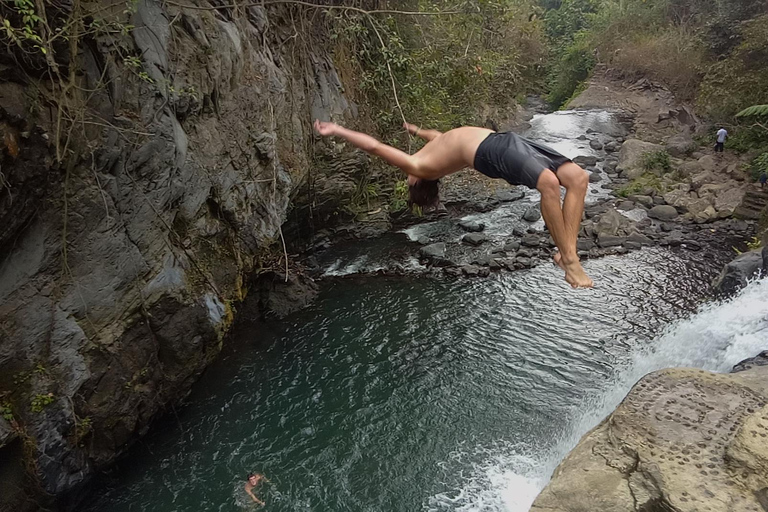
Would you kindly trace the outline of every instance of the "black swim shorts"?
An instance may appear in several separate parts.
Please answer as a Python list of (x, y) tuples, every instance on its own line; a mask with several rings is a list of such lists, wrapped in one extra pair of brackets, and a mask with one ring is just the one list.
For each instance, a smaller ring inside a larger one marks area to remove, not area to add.
[(474, 168), (489, 177), (503, 179), (513, 185), (524, 185), (535, 190), (540, 175), (546, 168), (555, 172), (563, 164), (572, 161), (547, 146), (531, 141), (512, 132), (492, 133), (479, 145), (475, 156)]

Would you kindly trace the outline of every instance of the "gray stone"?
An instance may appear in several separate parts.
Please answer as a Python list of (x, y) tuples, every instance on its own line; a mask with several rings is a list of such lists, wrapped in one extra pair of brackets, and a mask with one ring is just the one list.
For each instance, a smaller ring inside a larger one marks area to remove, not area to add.
[(523, 215), (523, 220), (530, 222), (535, 222), (541, 219), (541, 213), (539, 207), (536, 205), (528, 208)]
[(593, 149), (598, 151), (603, 149), (603, 145), (599, 140), (595, 139), (593, 139), (594, 140), (591, 140), (589, 146)]
[(638, 232), (634, 232), (628, 237), (628, 241), (639, 244), (643, 246), (652, 245), (652, 240), (644, 234)]
[(623, 247), (630, 250), (636, 250), (641, 248), (642, 246), (641, 244), (627, 240), (627, 241), (624, 242)]
[(609, 235), (603, 235), (598, 237), (598, 241), (597, 242), (600, 247), (605, 248), (621, 246), (623, 244), (627, 241), (626, 237), (615, 236)]
[(680, 133), (668, 139), (666, 143), (666, 150), (672, 157), (681, 158), (685, 157), (691, 153), (695, 147), (695, 145), (689, 133)]
[(589, 251), (594, 248), (596, 247), (596, 246), (595, 242), (590, 239), (585, 239), (581, 238), (577, 240), (577, 249), (580, 251)]
[(589, 175), (589, 182), (592, 183), (596, 183), (602, 181), (603, 178), (599, 172), (591, 172)]
[(503, 248), (505, 252), (515, 252), (520, 249), (521, 244), (519, 242), (515, 241), (509, 241), (507, 242), (506, 242)]
[(763, 270), (763, 255), (761, 250), (755, 250), (740, 255), (725, 266), (718, 277), (713, 282), (713, 286), (718, 293), (725, 296), (731, 295), (747, 285), (748, 280), (760, 275)]
[(746, 359), (738, 363), (732, 368), (731, 372), (736, 373), (749, 370), (756, 367), (763, 366), (768, 366), (768, 350), (766, 350), (754, 357)]
[(478, 246), (484, 243), (487, 239), (486, 235), (482, 233), (468, 233), (462, 237), (462, 241), (467, 244), (474, 246)]
[(603, 148), (606, 152), (608, 152), (612, 153), (620, 150), (621, 146), (620, 142), (615, 141), (611, 141), (607, 143), (606, 143)]
[(541, 243), (540, 237), (534, 234), (530, 234), (523, 237), (521, 241), (521, 245), (528, 247), (539, 247)]
[(423, 246), (425, 247), (420, 248), (419, 253), (421, 257), (433, 259), (438, 258), (436, 259), (444, 258), (446, 253), (446, 243), (441, 242)]
[(485, 228), (485, 224), (474, 221), (468, 220), (461, 220), (458, 224), (463, 230), (469, 232), (473, 233), (478, 232), (482, 232)]
[(619, 153), (619, 159), (617, 169), (623, 177), (624, 175), (629, 179), (634, 179), (642, 175), (645, 171), (642, 167), (642, 159), (646, 153), (653, 152), (662, 151), (663, 147), (659, 145), (646, 142), (636, 139), (629, 139), (624, 142)]
[(653, 208), (654, 204), (653, 198), (651, 196), (643, 195), (631, 195), (627, 198), (634, 202), (639, 204), (648, 209)]
[(503, 203), (512, 202), (519, 200), (525, 197), (525, 192), (521, 190), (503, 190), (496, 193), (499, 201)]
[(697, 241), (692, 239), (685, 239), (682, 244), (684, 247), (690, 250), (696, 251), (700, 251), (702, 248), (701, 244)]
[(624, 201), (620, 201), (616, 207), (619, 210), (624, 211), (628, 211), (632, 210), (636, 208), (636, 205), (631, 200), (628, 200)]
[(517, 237), (521, 237), (525, 235), (526, 233), (526, 231), (521, 228), (517, 227), (515, 228), (513, 228), (513, 230), (512, 234)]
[(667, 203), (666, 202), (662, 196), (654, 195), (653, 197), (652, 195), (653, 203), (656, 205), (664, 205)]
[(598, 158), (593, 156), (585, 156), (581, 155), (574, 158), (573, 162), (582, 167), (592, 167), (596, 165), (598, 161)]
[(650, 209), (647, 215), (652, 218), (664, 221), (675, 220), (678, 216), (678, 212), (674, 207), (667, 205), (657, 205)]

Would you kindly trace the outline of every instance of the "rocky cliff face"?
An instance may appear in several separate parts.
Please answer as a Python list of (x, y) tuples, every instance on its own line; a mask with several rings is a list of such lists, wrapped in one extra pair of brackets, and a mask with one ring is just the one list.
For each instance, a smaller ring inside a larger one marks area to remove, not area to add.
[[(281, 264), (280, 236), (292, 195), (311, 196), (313, 160), (325, 150), (312, 144), (310, 120), (316, 117), (342, 119), (356, 116), (355, 106), (340, 93), (343, 89), (328, 50), (316, 42), (309, 27), (299, 34), (286, 6), (211, 9), (205, 2), (189, 2), (203, 9), (185, 9), (151, 0), (141, 0), (130, 15), (134, 29), (122, 34), (107, 30), (84, 37), (76, 61), (82, 64), (77, 83), (87, 99), (87, 109), (69, 127), (70, 152), (59, 163), (61, 122), (54, 103), (45, 98), (55, 89), (44, 77), (22, 71), (8, 54), (0, 58), (0, 140), (2, 167), (0, 206), (0, 324), (2, 328), (0, 356), (0, 509), (24, 496), (58, 496), (78, 487), (95, 469), (112, 461), (137, 435), (145, 432), (153, 416), (184, 396), (199, 373), (216, 356), (233, 315), (232, 304), (245, 296), (248, 277)], [(327, 212), (355, 190), (347, 186), (367, 164), (365, 159), (349, 157), (337, 172), (340, 185), (329, 184)], [(96, 12), (125, 7), (96, 1)]]
[(690, 369), (661, 370), (644, 377), (610, 416), (585, 436), (555, 471), (551, 481), (534, 503), (531, 512), (582, 511), (631, 512), (679, 511), (768, 511), (768, 367), (755, 365), (740, 373), (725, 375)]

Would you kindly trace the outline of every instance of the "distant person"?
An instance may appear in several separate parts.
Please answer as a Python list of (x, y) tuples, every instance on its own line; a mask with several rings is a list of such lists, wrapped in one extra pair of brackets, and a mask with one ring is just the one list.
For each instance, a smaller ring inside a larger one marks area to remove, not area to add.
[(244, 488), (246, 492), (252, 499), (256, 503), (260, 505), (266, 505), (263, 501), (257, 498), (255, 494), (253, 493), (253, 489), (262, 481), (270, 482), (264, 475), (253, 473), (249, 473)]
[(724, 144), (728, 136), (728, 132), (722, 127), (717, 131), (716, 138), (715, 152), (720, 152), (720, 153), (724, 152)]
[[(316, 121), (314, 126), (319, 135), (340, 137), (360, 149), (381, 158), (389, 164), (398, 167), (407, 174), (411, 201), (420, 206), (431, 206), (438, 201), (438, 179), (466, 168), (472, 168), (489, 177), (503, 179), (514, 185), (525, 185), (540, 192), (541, 212), (551, 235), (559, 250), (554, 256), (555, 263), (565, 272), (565, 279), (573, 288), (591, 288), (593, 284), (580, 263), (576, 244), (581, 222), (588, 185), (588, 175), (580, 166), (551, 148), (509, 132), (497, 132), (486, 128), (472, 127), (461, 127), (442, 133), (436, 130), (420, 128), (412, 124), (404, 123), (404, 128), (427, 142), (421, 150), (411, 155), (385, 144), (366, 134), (346, 129), (333, 123)], [(561, 206), (561, 186), (565, 187), (566, 194)]]
[(764, 188), (766, 183), (768, 180), (768, 175), (764, 169), (759, 176), (759, 181), (761, 185), (761, 188)]

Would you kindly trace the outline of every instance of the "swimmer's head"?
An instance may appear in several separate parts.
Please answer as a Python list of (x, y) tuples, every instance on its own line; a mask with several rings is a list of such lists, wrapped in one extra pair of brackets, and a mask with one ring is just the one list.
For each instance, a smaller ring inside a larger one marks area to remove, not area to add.
[(409, 205), (415, 204), (421, 207), (429, 207), (437, 205), (439, 201), (439, 180), (435, 180), (417, 179), (409, 176), (408, 182), (409, 186)]
[(249, 473), (247, 477), (247, 481), (252, 485), (256, 485), (260, 479), (260, 475), (259, 475), (253, 473)]

